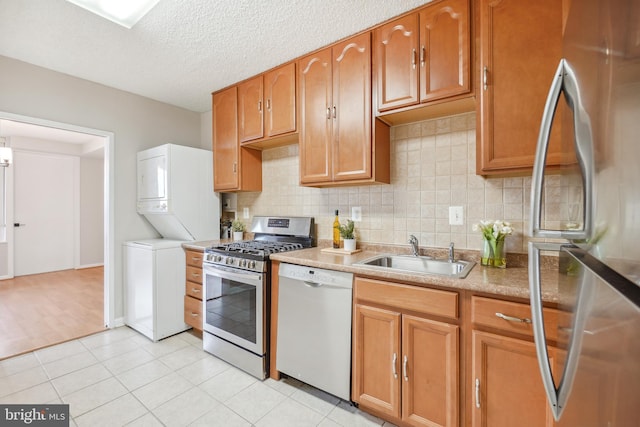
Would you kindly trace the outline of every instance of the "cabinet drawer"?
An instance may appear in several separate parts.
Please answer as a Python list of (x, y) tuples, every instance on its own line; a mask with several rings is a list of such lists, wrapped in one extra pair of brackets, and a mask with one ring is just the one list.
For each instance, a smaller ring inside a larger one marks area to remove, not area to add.
[(187, 265), (186, 268), (186, 280), (189, 281), (201, 284), (202, 282), (202, 268), (195, 267)]
[(189, 296), (195, 298), (199, 300), (202, 300), (202, 295), (203, 285), (199, 283), (195, 283), (191, 281), (187, 281), (185, 285), (185, 293)]
[(202, 301), (185, 295), (184, 300), (184, 322), (189, 325), (198, 330), (202, 330), (203, 326), (202, 313)]
[(192, 266), (200, 268), (202, 267), (203, 253), (203, 252), (196, 251), (192, 250), (185, 250), (186, 262), (186, 264)]
[[(533, 337), (533, 330), (531, 322), (531, 312), (530, 305), (525, 303), (519, 303), (483, 297), (472, 296), (472, 309), (471, 316), (474, 327), (486, 327)], [(565, 333), (559, 333), (559, 329), (567, 331), (571, 326), (571, 314), (559, 310), (548, 308), (543, 308), (545, 330), (548, 340), (565, 340), (567, 337)]]
[(438, 290), (411, 285), (399, 284), (361, 278), (356, 278), (354, 296), (357, 300), (368, 301), (392, 307), (401, 310), (409, 310), (421, 313), (452, 318), (458, 318), (458, 294), (453, 292)]

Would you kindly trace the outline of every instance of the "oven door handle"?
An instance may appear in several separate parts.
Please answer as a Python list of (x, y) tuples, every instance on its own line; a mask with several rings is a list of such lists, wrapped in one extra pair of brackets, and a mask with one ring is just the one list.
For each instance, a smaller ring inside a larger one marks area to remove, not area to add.
[(251, 282), (262, 282), (262, 274), (255, 274), (251, 272), (245, 272), (239, 273), (223, 267), (217, 266), (214, 267), (210, 266), (204, 266), (204, 273), (206, 274), (225, 279), (229, 279), (244, 282), (250, 281)]

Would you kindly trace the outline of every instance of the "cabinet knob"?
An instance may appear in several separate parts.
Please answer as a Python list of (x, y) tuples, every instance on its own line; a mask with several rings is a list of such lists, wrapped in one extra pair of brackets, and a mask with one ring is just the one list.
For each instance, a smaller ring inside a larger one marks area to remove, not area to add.
[(488, 88), (488, 68), (486, 65), (483, 69), (483, 89), (486, 91)]
[(396, 366), (397, 362), (397, 353), (395, 353), (393, 354), (392, 363), (392, 372), (395, 380), (396, 378), (397, 380), (397, 370)]
[(511, 322), (520, 323), (531, 323), (531, 319), (527, 318), (520, 318), (507, 315), (504, 314), (496, 311), (495, 315), (500, 318), (507, 321)]
[(407, 372), (408, 358), (406, 354), (403, 359), (403, 376), (405, 381), (408, 381), (408, 374)]

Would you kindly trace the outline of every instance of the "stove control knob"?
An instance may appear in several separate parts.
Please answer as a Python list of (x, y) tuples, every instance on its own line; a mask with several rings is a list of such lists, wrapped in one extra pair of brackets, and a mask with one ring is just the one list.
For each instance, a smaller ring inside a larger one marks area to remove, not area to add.
[(234, 263), (234, 259), (232, 258), (227, 258), (226, 260), (226, 264), (233, 265)]
[(240, 267), (246, 267), (247, 261), (243, 259), (240, 259), (238, 263)]
[(249, 268), (254, 269), (256, 265), (256, 262), (254, 260), (250, 260), (252, 261), (249, 261), (248, 266)]

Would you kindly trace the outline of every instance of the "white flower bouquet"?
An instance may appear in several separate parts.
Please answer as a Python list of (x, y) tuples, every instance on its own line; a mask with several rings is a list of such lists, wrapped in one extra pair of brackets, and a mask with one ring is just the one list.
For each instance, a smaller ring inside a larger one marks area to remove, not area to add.
[(483, 236), (483, 248), (481, 256), (481, 265), (490, 266), (502, 268), (506, 268), (506, 254), (504, 246), (505, 237), (513, 233), (513, 228), (510, 223), (502, 220), (497, 220), (493, 221), (482, 221), (472, 226), (473, 231), (480, 231)]

